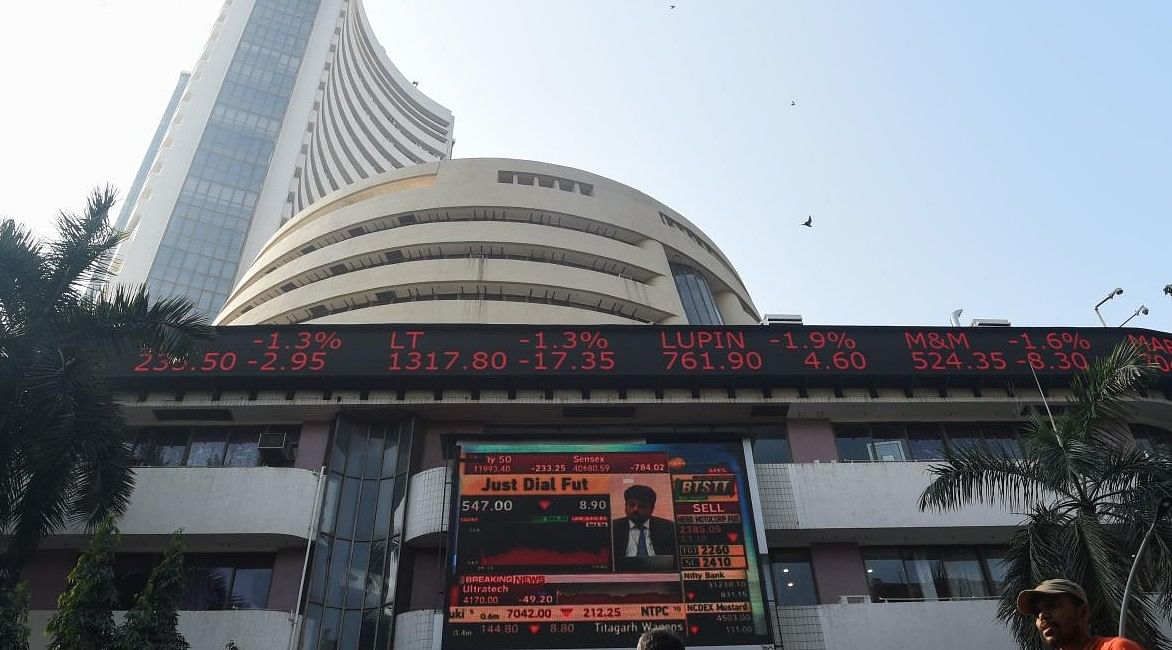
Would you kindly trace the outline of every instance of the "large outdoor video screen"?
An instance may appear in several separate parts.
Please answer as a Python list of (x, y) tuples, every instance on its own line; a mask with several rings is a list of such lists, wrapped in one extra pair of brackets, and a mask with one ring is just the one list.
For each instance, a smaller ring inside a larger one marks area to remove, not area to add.
[(644, 630), (665, 625), (683, 635), (688, 646), (758, 646), (769, 641), (743, 451), (741, 444), (635, 444), (583, 445), (523, 444), (466, 444), (460, 448), (449, 560), (447, 602), (442, 648), (450, 650), (553, 648), (631, 648)]

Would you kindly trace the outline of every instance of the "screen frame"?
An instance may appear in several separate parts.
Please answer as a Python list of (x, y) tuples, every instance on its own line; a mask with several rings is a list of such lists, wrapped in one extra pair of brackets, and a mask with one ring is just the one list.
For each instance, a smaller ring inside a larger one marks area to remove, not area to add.
[[(771, 590), (768, 581), (768, 545), (760, 502), (760, 496), (750, 438), (738, 433), (727, 438), (712, 436), (691, 440), (665, 441), (659, 435), (650, 440), (645, 436), (618, 437), (611, 435), (597, 439), (576, 436), (544, 442), (537, 441), (529, 434), (500, 431), (485, 437), (471, 437), (463, 436), (451, 438), (445, 447), (449, 453), (450, 489), (449, 499), (445, 500), (449, 509), (446, 519), (447, 529), (443, 579), (445, 598), (440, 614), (435, 617), (432, 650), (444, 650), (444, 633), (448, 621), (447, 588), (455, 576), (457, 556), (458, 515), (460, 498), (460, 470), (461, 454), (470, 448), (494, 446), (511, 447), (564, 447), (569, 451), (577, 450), (588, 453), (591, 447), (611, 445), (689, 445), (722, 444), (740, 447), (747, 510), (753, 518), (755, 576), (746, 576), (746, 583), (756, 587), (758, 591), (767, 642), (736, 645), (688, 645), (707, 650), (761, 650), (775, 648)], [(629, 646), (573, 646), (567, 650), (615, 650)]]

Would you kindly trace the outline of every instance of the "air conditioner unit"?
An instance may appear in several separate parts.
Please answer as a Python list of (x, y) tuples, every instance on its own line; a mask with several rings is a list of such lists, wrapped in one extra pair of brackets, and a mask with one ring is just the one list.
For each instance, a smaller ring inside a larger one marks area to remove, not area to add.
[(803, 325), (803, 316), (800, 314), (764, 314), (760, 324), (763, 325)]
[(1011, 327), (1011, 321), (1004, 319), (979, 318), (971, 320), (970, 327)]
[(286, 433), (260, 433), (258, 441), (258, 449), (261, 460), (265, 463), (283, 463), (292, 461), (294, 457), (291, 441)]

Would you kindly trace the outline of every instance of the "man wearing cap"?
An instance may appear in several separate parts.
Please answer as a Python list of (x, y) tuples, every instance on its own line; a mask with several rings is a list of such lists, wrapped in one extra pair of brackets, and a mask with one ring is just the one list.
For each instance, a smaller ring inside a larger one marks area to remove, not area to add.
[(1063, 579), (1051, 579), (1043, 582), (1033, 589), (1022, 591), (1017, 597), (1017, 609), (1023, 615), (1035, 617), (1035, 625), (1047, 645), (1057, 650), (1143, 650), (1142, 646), (1126, 638), (1091, 636), (1089, 628), (1090, 610), (1085, 592), (1077, 583)]

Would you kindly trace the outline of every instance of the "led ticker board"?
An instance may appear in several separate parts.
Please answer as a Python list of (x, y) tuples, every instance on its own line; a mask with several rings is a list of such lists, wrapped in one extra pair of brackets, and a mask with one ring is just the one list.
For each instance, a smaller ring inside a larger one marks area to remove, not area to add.
[(658, 444), (545, 445), (539, 444), (466, 445), (461, 448), (453, 506), (443, 650), (554, 648), (631, 648), (645, 630), (665, 625), (684, 636), (688, 646), (759, 646), (769, 642), (756, 540), (742, 449), (739, 444)]
[(1140, 329), (1108, 328), (926, 328), (918, 327), (648, 326), (378, 325), (217, 327), (216, 337), (187, 359), (169, 359), (147, 352), (116, 355), (107, 366), (111, 376), (121, 379), (189, 378), (344, 377), (398, 381), (437, 378), (645, 377), (734, 378), (757, 377), (1029, 376), (1030, 371), (1052, 376), (1073, 375), (1126, 339), (1142, 347), (1163, 376), (1172, 380), (1172, 334)]

